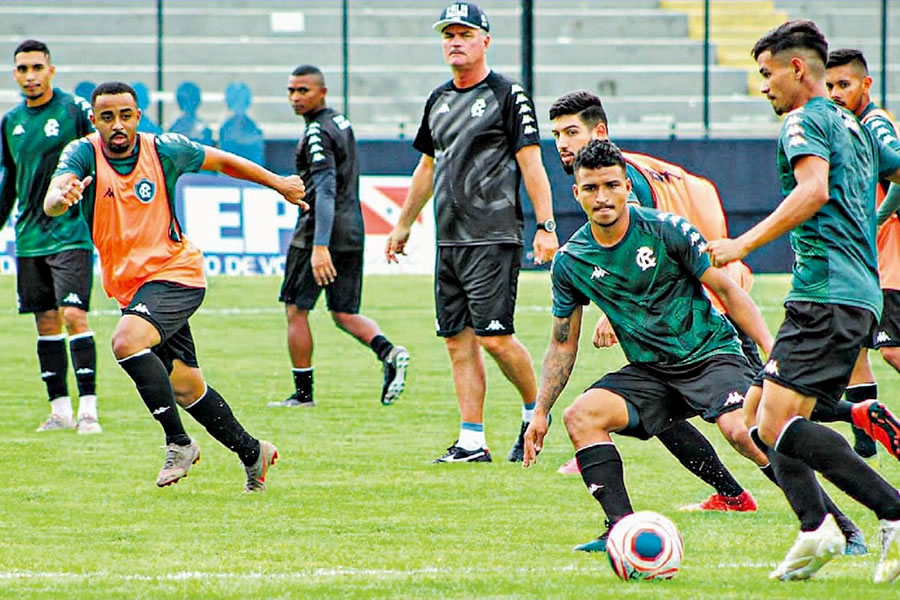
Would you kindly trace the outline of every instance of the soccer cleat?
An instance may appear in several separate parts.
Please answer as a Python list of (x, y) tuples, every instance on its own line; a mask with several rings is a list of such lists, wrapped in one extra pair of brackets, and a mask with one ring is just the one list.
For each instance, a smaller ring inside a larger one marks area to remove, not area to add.
[(852, 424), (861, 429), (873, 439), (880, 443), (896, 458), (900, 458), (900, 422), (887, 408), (884, 404), (876, 400), (870, 400), (854, 404), (851, 409)]
[(612, 524), (609, 520), (605, 520), (606, 531), (602, 535), (595, 539), (585, 543), (578, 545), (573, 548), (573, 551), (578, 551), (591, 553), (596, 552), (606, 552), (607, 541)]
[(508, 456), (508, 462), (522, 462), (524, 458), (524, 434), (530, 424), (527, 422), (522, 422), (519, 434)]
[(854, 530), (841, 530), (845, 538), (845, 546), (844, 555), (851, 556), (860, 556), (868, 554), (868, 550), (865, 538), (861, 531), (854, 527)]
[(573, 457), (557, 469), (557, 473), (564, 474), (580, 474), (580, 469), (577, 462), (577, 458)]
[(854, 438), (853, 449), (859, 456), (865, 459), (869, 459), (875, 457), (877, 453), (877, 446), (874, 440), (863, 430), (855, 426), (851, 426)]
[(58, 430), (69, 430), (73, 429), (75, 425), (70, 417), (68, 418), (54, 413), (36, 429), (36, 432), (42, 432)]
[(296, 392), (284, 400), (280, 401), (271, 401), (266, 405), (269, 407), (315, 407), (316, 405), (315, 401), (311, 399), (307, 401), (303, 401), (299, 399), (299, 392)]
[(166, 446), (166, 457), (163, 467), (159, 473), (157, 480), (157, 486), (164, 487), (175, 483), (181, 478), (186, 477), (191, 466), (200, 461), (200, 451), (199, 447), (195, 441), (191, 441), (191, 443), (185, 446), (172, 443)]
[(875, 583), (889, 583), (894, 581), (900, 574), (900, 521), (895, 521), (881, 520), (881, 537), (882, 553), (875, 571), (874, 580)]
[(717, 493), (712, 494), (709, 498), (698, 504), (691, 504), (680, 507), (680, 511), (710, 511), (733, 512), (755, 512), (757, 509), (757, 503), (751, 494), (748, 490), (744, 490), (741, 494), (735, 497), (730, 497)]
[(392, 404), (399, 398), (405, 387), (405, 376), (410, 360), (410, 355), (407, 349), (402, 346), (394, 346), (386, 358), (383, 362), (383, 385), (381, 399), (381, 403), (386, 406)]
[(247, 477), (245, 488), (245, 492), (261, 492), (266, 490), (266, 475), (269, 467), (275, 464), (279, 456), (276, 447), (268, 441), (260, 440), (260, 452), (257, 461), (251, 466), (244, 466)]
[(769, 579), (778, 579), (783, 581), (809, 579), (823, 566), (835, 556), (843, 553), (845, 549), (845, 539), (832, 514), (828, 513), (818, 529), (811, 531), (801, 531), (785, 558), (769, 575)]
[(86, 435), (102, 433), (102, 429), (96, 417), (92, 416), (79, 416), (76, 426), (77, 432), (80, 435)]
[(484, 447), (474, 450), (467, 450), (456, 445), (458, 441), (448, 448), (446, 454), (433, 460), (432, 464), (443, 463), (480, 462), (492, 462), (491, 454), (488, 448)]

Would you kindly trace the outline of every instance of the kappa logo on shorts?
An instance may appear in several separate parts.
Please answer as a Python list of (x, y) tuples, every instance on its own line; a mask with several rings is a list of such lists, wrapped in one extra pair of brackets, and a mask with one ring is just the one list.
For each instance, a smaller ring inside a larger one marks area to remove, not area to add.
[(70, 303), (81, 304), (82, 302), (78, 294), (74, 292), (71, 292), (61, 301), (65, 303)]
[(891, 339), (890, 335), (884, 330), (879, 330), (876, 337), (876, 343), (882, 343), (890, 341)]
[(490, 321), (490, 322), (486, 328), (487, 331), (502, 331), (506, 329), (498, 320), (495, 319)]
[(145, 204), (150, 203), (153, 199), (155, 197), (156, 185), (147, 178), (142, 178), (135, 186), (134, 190), (135, 194), (139, 201)]
[(780, 374), (778, 365), (776, 359), (770, 359), (766, 364), (764, 368), (764, 372), (770, 375), (779, 376)]
[(744, 401), (744, 396), (740, 393), (736, 391), (732, 391), (727, 397), (724, 403), (724, 407), (732, 406), (738, 404), (742, 404)]
[(134, 312), (143, 314), (150, 315), (151, 313), (149, 309), (145, 304), (141, 302), (129, 309), (130, 312)]

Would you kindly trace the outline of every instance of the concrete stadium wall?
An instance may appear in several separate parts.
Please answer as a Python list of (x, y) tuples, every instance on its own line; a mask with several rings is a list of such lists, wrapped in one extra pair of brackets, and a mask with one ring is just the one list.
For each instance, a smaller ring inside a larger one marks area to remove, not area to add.
[[(733, 140), (638, 140), (616, 139), (617, 144), (625, 150), (649, 154), (677, 164), (714, 182), (718, 189), (728, 218), (730, 234), (738, 235), (766, 216), (782, 199), (775, 169), (775, 141), (770, 139), (760, 140), (745, 139)], [(410, 175), (420, 156), (409, 140), (360, 140), (361, 173), (369, 175)], [(553, 191), (554, 209), (558, 222), (561, 241), (567, 239), (584, 221), (583, 213), (572, 198), (572, 179), (562, 171), (552, 140), (545, 140), (542, 145), (542, 153)], [(754, 253), (746, 261), (755, 272), (789, 272), (793, 258), (787, 239), (783, 237)], [(270, 169), (282, 173), (292, 173), (295, 140), (275, 140), (266, 143), (266, 162)], [(526, 235), (529, 241), (534, 233), (534, 221), (532, 208), (526, 203)], [(531, 260), (526, 256), (522, 267), (532, 267)]]

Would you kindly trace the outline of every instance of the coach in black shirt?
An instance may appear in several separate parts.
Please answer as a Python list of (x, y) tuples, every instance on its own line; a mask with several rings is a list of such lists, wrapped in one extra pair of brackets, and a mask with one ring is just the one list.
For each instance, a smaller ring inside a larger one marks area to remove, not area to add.
[(438, 335), (446, 339), (461, 416), (460, 436), (436, 462), (488, 462), (492, 459), (484, 437), (483, 408), (486, 384), (485, 367), (479, 347), (484, 347), (520, 393), (523, 403), (523, 422), (520, 435), (508, 459), (520, 462), (522, 454), (522, 436), (533, 411), (537, 388), (531, 360), (526, 348), (514, 337), (513, 318), (523, 241), (523, 210), (518, 188), (522, 179), (534, 207), (539, 227), (534, 240), (535, 263), (549, 262), (558, 246), (553, 217), (550, 186), (541, 160), (538, 129), (533, 104), (520, 85), (490, 70), (485, 59), (490, 40), (488, 19), (477, 5), (470, 3), (453, 3), (444, 10), (433, 28), (441, 33), (444, 56), (454, 78), (431, 92), (414, 145), (422, 154), (397, 224), (388, 238), (385, 255), (390, 263), (403, 253), (413, 222), (433, 193), (435, 200), (437, 247), (435, 290)]
[(279, 300), (285, 304), (288, 324), (288, 347), (292, 363), (296, 391), (284, 401), (270, 402), (270, 406), (314, 406), (312, 355), (313, 342), (307, 315), (314, 306), (322, 290), (326, 291), (328, 308), (336, 325), (370, 347), (382, 362), (384, 371), (381, 401), (384, 405), (392, 404), (403, 390), (409, 354), (404, 347), (394, 345), (381, 334), (377, 323), (359, 313), (363, 271), (364, 229), (359, 197), (359, 166), (356, 143), (350, 120), (325, 104), (326, 88), (322, 72), (312, 64), (295, 68), (288, 81), (288, 98), (296, 114), (303, 116), (306, 126), (296, 152), (296, 169), (306, 185), (310, 210), (299, 214), (286, 262), (284, 279)]

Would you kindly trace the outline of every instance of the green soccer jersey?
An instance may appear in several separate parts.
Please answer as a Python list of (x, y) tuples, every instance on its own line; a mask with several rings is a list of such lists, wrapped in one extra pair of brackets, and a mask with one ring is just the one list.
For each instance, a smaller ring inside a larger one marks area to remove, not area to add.
[(0, 188), (0, 226), (5, 223), (18, 199), (15, 228), (17, 255), (21, 257), (45, 256), (73, 249), (90, 249), (92, 245), (86, 226), (76, 209), (59, 218), (48, 217), (43, 210), (43, 201), (61, 152), (68, 143), (93, 131), (89, 118), (90, 105), (82, 99), (55, 88), (51, 100), (39, 107), (27, 107), (24, 102), (4, 115), (0, 128), (2, 143), (2, 161), (5, 172)]
[[(184, 173), (199, 171), (205, 157), (203, 146), (178, 133), (165, 133), (155, 137), (154, 143), (166, 181), (166, 187), (171, 214), (175, 215), (176, 186), (178, 177)], [(91, 174), (95, 179), (85, 190), (81, 203), (83, 216), (90, 226), (93, 216), (93, 204), (95, 197), (96, 161), (94, 149), (89, 139), (85, 138), (71, 142), (64, 150), (60, 158), (54, 177), (70, 172), (80, 179)], [(122, 175), (130, 173), (137, 163), (140, 143), (136, 143), (134, 153), (128, 157), (108, 160), (113, 169)], [(177, 233), (174, 227), (169, 229), (173, 239), (177, 239)], [(136, 134), (140, 136), (149, 134)]]
[(875, 192), (878, 178), (900, 169), (900, 156), (876, 140), (872, 133), (860, 124), (854, 114), (821, 97), (814, 97), (805, 105), (789, 113), (784, 121), (777, 148), (777, 165), (783, 194), (787, 196), (797, 185), (793, 170), (794, 161), (803, 156), (817, 156), (829, 162), (828, 201), (814, 215), (791, 231), (790, 240), (795, 257), (791, 290), (785, 300), (841, 304), (868, 309), (880, 319), (882, 300), (878, 276), (875, 242)]
[(595, 240), (588, 223), (581, 227), (558, 252), (553, 260), (551, 272), (554, 316), (564, 318), (572, 314), (576, 307), (593, 301), (607, 316), (629, 362), (669, 366), (689, 365), (719, 354), (743, 355), (733, 326), (711, 304), (699, 280), (710, 266), (705, 240), (692, 224), (678, 215), (631, 205), (629, 227), (623, 239), (613, 247), (601, 247)]
[(626, 163), (626, 175), (632, 182), (632, 190), (628, 197), (628, 201), (644, 207), (655, 208), (655, 203), (650, 185), (646, 178), (636, 167), (629, 163)]

